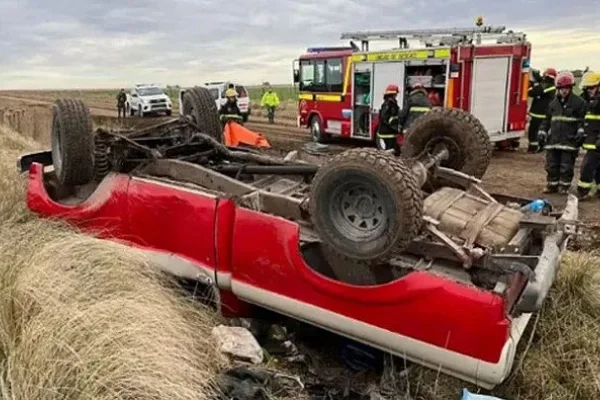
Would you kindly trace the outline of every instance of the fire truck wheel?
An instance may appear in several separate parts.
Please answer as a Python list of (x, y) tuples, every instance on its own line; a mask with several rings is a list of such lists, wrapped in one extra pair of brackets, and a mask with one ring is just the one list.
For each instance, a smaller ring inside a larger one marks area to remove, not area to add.
[(372, 148), (356, 148), (333, 156), (326, 164), (321, 167), (315, 176), (310, 188), (310, 211), (313, 224), (323, 243), (324, 253), (329, 257), (367, 266), (383, 265), (406, 248), (420, 231), (423, 205), (422, 193), (406, 161), (389, 154)]
[(51, 139), (52, 159), (55, 173), (60, 184), (67, 186), (81, 185), (89, 183), (94, 177), (94, 145), (92, 121), (89, 109), (82, 101), (71, 99), (58, 99), (53, 106)]
[(319, 143), (323, 143), (327, 140), (327, 136), (323, 129), (323, 125), (319, 116), (315, 115), (310, 118), (310, 130), (312, 141)]
[(209, 90), (201, 87), (194, 87), (183, 94), (183, 116), (191, 116), (193, 120), (200, 130), (200, 132), (209, 135), (221, 143), (223, 142), (223, 133), (216, 104)]
[(415, 120), (409, 128), (406, 134), (404, 146), (402, 151), (403, 155), (409, 158), (419, 158), (439, 145), (443, 145), (450, 151), (450, 157), (442, 165), (479, 178), (483, 177), (491, 160), (493, 147), (486, 130), (479, 120), (470, 113), (458, 109), (434, 108), (429, 112)]

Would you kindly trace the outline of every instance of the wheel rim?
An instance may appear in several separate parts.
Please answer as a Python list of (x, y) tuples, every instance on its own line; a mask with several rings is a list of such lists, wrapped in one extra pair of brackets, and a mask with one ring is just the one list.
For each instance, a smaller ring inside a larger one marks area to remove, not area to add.
[(52, 128), (53, 132), (51, 140), (52, 153), (52, 157), (54, 169), (57, 175), (60, 175), (60, 171), (62, 170), (62, 161), (61, 138), (60, 140), (61, 134), (61, 128), (56, 116), (53, 121), (53, 126)]
[(313, 141), (317, 141), (319, 139), (320, 135), (320, 131), (319, 122), (317, 118), (313, 118), (311, 125), (311, 128)]
[(332, 198), (329, 204), (330, 212), (334, 226), (346, 237), (351, 240), (360, 241), (366, 241), (374, 239), (381, 235), (387, 227), (387, 213), (383, 203), (383, 196), (375, 186), (367, 183), (355, 181), (351, 181), (338, 186), (332, 194)]

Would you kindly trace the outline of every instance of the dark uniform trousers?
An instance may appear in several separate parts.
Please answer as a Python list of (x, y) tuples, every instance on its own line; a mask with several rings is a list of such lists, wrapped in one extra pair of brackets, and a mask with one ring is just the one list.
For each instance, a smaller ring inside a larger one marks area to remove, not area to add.
[(574, 168), (575, 162), (578, 156), (578, 150), (567, 150), (554, 148), (546, 150), (546, 161), (547, 183), (548, 187), (558, 187), (569, 188), (571, 184), (574, 174)]

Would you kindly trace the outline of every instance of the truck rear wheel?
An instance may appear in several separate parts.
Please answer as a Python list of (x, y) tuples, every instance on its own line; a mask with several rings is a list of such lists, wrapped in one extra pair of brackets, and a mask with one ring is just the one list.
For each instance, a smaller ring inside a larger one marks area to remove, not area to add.
[(450, 158), (443, 162), (442, 166), (448, 167), (480, 179), (485, 173), (491, 160), (493, 148), (487, 132), (479, 120), (470, 113), (457, 109), (435, 108), (420, 117), (413, 122), (407, 131), (404, 146), (402, 152), (405, 157), (416, 158), (434, 150), (439, 145), (444, 145), (450, 152)]
[(346, 151), (332, 157), (328, 163), (321, 167), (315, 176), (310, 189), (310, 210), (313, 224), (323, 243), (323, 248), (328, 261), (344, 266), (344, 263), (371, 266), (384, 264), (408, 247), (411, 242), (420, 231), (423, 201), (421, 191), (410, 169), (402, 159), (375, 149), (358, 148)]
[(59, 182), (64, 186), (81, 185), (89, 183), (94, 178), (94, 146), (92, 121), (89, 109), (82, 101), (71, 99), (58, 99), (53, 106), (52, 130), (51, 135), (52, 159), (55, 173)]
[(191, 116), (201, 133), (207, 134), (221, 143), (223, 142), (223, 134), (216, 104), (209, 90), (201, 87), (195, 87), (183, 93), (183, 116)]

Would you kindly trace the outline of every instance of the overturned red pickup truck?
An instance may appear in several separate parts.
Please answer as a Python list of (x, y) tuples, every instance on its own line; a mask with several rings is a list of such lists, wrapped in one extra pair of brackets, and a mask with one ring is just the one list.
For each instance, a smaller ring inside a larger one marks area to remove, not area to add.
[(282, 159), (254, 149), (232, 148), (222, 145), (222, 133), (213, 99), (204, 88), (195, 88), (185, 93), (186, 113), (181, 118), (126, 135), (93, 128), (86, 104), (73, 100), (58, 100), (54, 107), (51, 150), (19, 157), (19, 170), (29, 173), (27, 205), (42, 217), (61, 218), (101, 238), (123, 241), (146, 251), (161, 268), (178, 277), (194, 280), (213, 288), (223, 315), (250, 318), (259, 307), (298, 319), (487, 388), (502, 382), (511, 371), (517, 345), (532, 314), (540, 309), (560, 265), (561, 254), (574, 231), (578, 212), (577, 199), (571, 195), (561, 213), (548, 206), (538, 213), (526, 209), (531, 199), (489, 194), (478, 185), (491, 158), (491, 144), (479, 120), (464, 111), (438, 108), (417, 119), (407, 134), (402, 157), (369, 148), (354, 148), (324, 159), (293, 152)]

